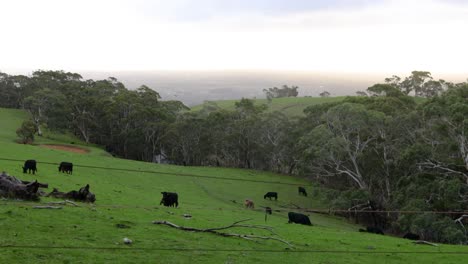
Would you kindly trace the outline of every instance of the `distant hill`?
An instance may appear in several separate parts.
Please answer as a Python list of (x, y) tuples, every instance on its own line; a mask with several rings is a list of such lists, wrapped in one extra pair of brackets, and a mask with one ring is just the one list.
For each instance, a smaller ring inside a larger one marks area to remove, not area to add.
[[(259, 105), (264, 104), (268, 104), (268, 112), (280, 111), (281, 112), (291, 116), (302, 116), (304, 109), (308, 107), (313, 105), (325, 103), (342, 101), (346, 96), (341, 96), (339, 97), (299, 97), (277, 98), (272, 99), (272, 101), (269, 105), (266, 99), (255, 99), (255, 103)], [(217, 104), (220, 108), (228, 110), (235, 110), (235, 102), (238, 102), (240, 100), (221, 100), (219, 101), (205, 101), (208, 102), (213, 102)], [(191, 111), (200, 111), (203, 107), (204, 104), (191, 107)]]

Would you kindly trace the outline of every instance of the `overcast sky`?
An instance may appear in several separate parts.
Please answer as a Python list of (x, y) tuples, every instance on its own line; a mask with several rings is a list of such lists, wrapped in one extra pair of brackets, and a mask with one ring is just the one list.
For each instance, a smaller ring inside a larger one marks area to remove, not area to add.
[(416, 69), (439, 73), (468, 74), (468, 1), (458, 0), (377, 0), (373, 1), (357, 0), (138, 0), (0, 0), (0, 70), (5, 72), (38, 69), (63, 69), (69, 71), (211, 70), (273, 70), (374, 73), (406, 73)]

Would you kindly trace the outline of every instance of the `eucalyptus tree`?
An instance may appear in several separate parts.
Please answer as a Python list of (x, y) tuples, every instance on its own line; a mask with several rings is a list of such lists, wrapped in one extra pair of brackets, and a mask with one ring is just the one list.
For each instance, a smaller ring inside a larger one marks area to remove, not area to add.
[(433, 99), (425, 104), (422, 109), (427, 126), (427, 132), (424, 138), (426, 142), (433, 149), (431, 158), (420, 164), (426, 167), (435, 169), (444, 173), (460, 177), (468, 184), (468, 83), (462, 83), (450, 88), (439, 97)]
[(368, 190), (370, 177), (364, 169), (364, 153), (370, 149), (370, 144), (374, 141), (378, 139), (379, 135), (377, 127), (384, 122), (384, 114), (376, 111), (368, 110), (362, 105), (350, 103), (344, 103), (329, 109), (323, 116), (324, 123), (316, 127), (309, 133), (302, 138), (302, 144), (306, 144), (305, 153), (310, 159), (308, 162), (312, 170), (322, 176), (332, 176), (339, 175), (349, 178), (353, 182), (361, 189)]
[(250, 168), (254, 168), (256, 164), (252, 164), (255, 159), (255, 155), (259, 153), (259, 127), (261, 120), (261, 115), (266, 109), (266, 105), (255, 105), (253, 100), (242, 98), (240, 101), (235, 103), (235, 108), (231, 125), (229, 131), (227, 131), (230, 144), (230, 147), (237, 157), (237, 162), (239, 167)]
[[(41, 125), (46, 124), (50, 118), (53, 119), (52, 115), (57, 112), (57, 107), (61, 106), (65, 98), (60, 92), (46, 88), (38, 90), (31, 95), (24, 99), (24, 106), (28, 111), (31, 115), (32, 120), (36, 126), (36, 130), (39, 136), (42, 136), (42, 132)], [(66, 114), (65, 112), (61, 114)]]

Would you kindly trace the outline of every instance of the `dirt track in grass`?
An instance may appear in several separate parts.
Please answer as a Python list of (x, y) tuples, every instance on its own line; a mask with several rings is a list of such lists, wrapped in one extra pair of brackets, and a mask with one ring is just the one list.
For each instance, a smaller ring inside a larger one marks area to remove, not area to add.
[(70, 146), (66, 145), (54, 145), (44, 144), (39, 146), (42, 147), (52, 149), (67, 151), (81, 154), (85, 154), (89, 153), (89, 150), (77, 147)]

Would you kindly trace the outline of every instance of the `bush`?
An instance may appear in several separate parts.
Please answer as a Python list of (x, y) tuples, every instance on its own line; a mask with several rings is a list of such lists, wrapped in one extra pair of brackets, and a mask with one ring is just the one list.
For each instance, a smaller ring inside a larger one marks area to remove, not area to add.
[(16, 130), (16, 134), (20, 137), (22, 143), (25, 144), (32, 143), (34, 140), (34, 135), (37, 131), (36, 127), (33, 121), (32, 120), (28, 120), (23, 122), (21, 126), (21, 127)]

